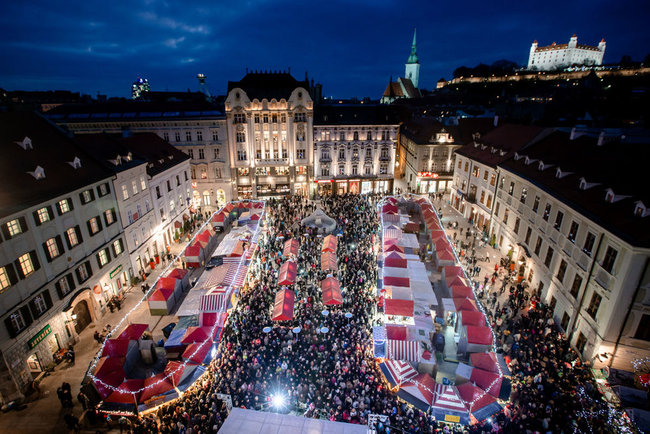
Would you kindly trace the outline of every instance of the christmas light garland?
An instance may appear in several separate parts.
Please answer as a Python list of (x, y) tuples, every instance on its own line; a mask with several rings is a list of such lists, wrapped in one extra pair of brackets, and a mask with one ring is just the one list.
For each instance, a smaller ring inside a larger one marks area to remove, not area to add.
[[(105, 347), (110, 337), (115, 330), (119, 330), (125, 321), (128, 321), (128, 317), (138, 309), (147, 299), (150, 293), (155, 289), (158, 282), (172, 267), (175, 261), (179, 259), (184, 253), (184, 248), (163, 271), (148, 290), (144, 294), (141, 300), (128, 312), (124, 316), (113, 329), (108, 332), (106, 338), (89, 367), (87, 371), (90, 378), (97, 384), (114, 392), (129, 393), (135, 397), (135, 395), (164, 382), (178, 372), (184, 370), (190, 360), (202, 350), (207, 342), (212, 345), (211, 341), (218, 327), (218, 321), (213, 325), (207, 339), (200, 343), (189, 357), (173, 371), (155, 382), (136, 390), (125, 390), (108, 384), (90, 372), (95, 370)], [(231, 283), (227, 286), (226, 293), (230, 291), (234, 282), (236, 282), (244, 264), (247, 260), (247, 254), (253, 243), (253, 240), (256, 240), (263, 225), (262, 223), (266, 209), (265, 201), (260, 200), (252, 201), (249, 200), (250, 203), (263, 203), (264, 205), (256, 229), (251, 238), (251, 242), (242, 255)], [(224, 210), (225, 206), (212, 214), (188, 242), (185, 247), (191, 245), (206, 225), (210, 224), (213, 217)], [(240, 203), (244, 201), (234, 201), (230, 203)]]

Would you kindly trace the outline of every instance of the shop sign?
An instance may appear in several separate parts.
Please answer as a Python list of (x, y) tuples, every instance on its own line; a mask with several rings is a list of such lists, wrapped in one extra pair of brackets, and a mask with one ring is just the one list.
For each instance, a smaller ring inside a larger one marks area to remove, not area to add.
[(102, 293), (102, 289), (101, 289), (100, 285), (95, 285), (93, 288), (94, 293), (99, 295), (100, 294)]
[(449, 415), (446, 414), (444, 418), (444, 421), (447, 422), (459, 423), (460, 422), (460, 418), (459, 416)]
[(416, 176), (423, 178), (432, 178), (436, 179), (440, 176), (437, 173), (424, 171), (425, 172), (418, 172), (418, 175)]
[(192, 183), (191, 184), (193, 189), (196, 189), (198, 184), (197, 183), (196, 181), (192, 181)]
[(115, 277), (122, 269), (122, 264), (119, 265), (109, 273), (109, 278), (111, 279)]
[(47, 336), (51, 334), (51, 326), (48, 324), (27, 342), (29, 349), (32, 349), (44, 340)]

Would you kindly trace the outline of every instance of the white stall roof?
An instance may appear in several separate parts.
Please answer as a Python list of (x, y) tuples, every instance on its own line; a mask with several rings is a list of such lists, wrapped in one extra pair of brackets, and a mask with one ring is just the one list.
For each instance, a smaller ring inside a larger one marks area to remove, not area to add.
[(367, 434), (367, 425), (351, 424), (280, 414), (237, 408), (233, 408), (218, 433), (221, 434), (238, 434), (242, 433), (251, 434), (296, 434), (300, 433), (309, 434), (333, 434), (337, 433), (346, 434)]
[(196, 315), (199, 311), (201, 301), (201, 297), (209, 290), (206, 289), (192, 289), (187, 295), (175, 315), (180, 317), (187, 316)]

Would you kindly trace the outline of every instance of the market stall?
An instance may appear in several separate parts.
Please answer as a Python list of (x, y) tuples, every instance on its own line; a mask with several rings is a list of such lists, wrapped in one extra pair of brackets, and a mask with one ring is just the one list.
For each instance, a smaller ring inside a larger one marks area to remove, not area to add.
[(280, 269), (278, 277), (278, 284), (281, 286), (293, 285), (296, 280), (297, 268), (297, 264), (293, 261), (290, 260), (283, 263)]
[(287, 321), (293, 319), (294, 313), (295, 292), (291, 290), (287, 289), (282, 289), (276, 294), (272, 318), (275, 321)]
[(328, 305), (341, 305), (343, 302), (339, 281), (333, 277), (328, 277), (321, 282), (322, 298), (323, 304)]

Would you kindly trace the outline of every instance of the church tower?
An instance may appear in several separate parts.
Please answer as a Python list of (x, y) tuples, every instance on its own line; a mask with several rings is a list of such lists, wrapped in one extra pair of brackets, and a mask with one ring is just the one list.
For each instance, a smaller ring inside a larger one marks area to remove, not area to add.
[(415, 88), (418, 88), (419, 78), (419, 72), (420, 66), (416, 50), (416, 30), (415, 28), (411, 50), (409, 57), (405, 66), (405, 78), (410, 79), (412, 82)]

